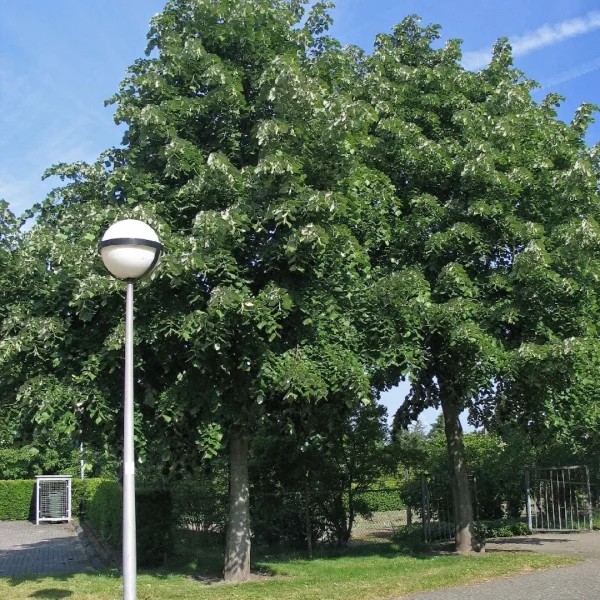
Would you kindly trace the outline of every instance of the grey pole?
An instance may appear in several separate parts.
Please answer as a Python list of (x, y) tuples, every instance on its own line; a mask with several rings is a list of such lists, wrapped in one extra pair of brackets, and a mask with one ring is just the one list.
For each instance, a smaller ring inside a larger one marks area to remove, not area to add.
[(529, 531), (533, 531), (532, 520), (531, 495), (530, 474), (530, 469), (526, 466), (525, 470), (526, 506), (526, 511), (528, 527)]
[(80, 479), (84, 480), (84, 471), (85, 465), (83, 455), (84, 457), (84, 447), (83, 442), (80, 442)]
[(135, 470), (134, 447), (134, 409), (133, 386), (133, 280), (127, 280), (125, 348), (124, 421), (123, 483), (123, 600), (136, 600), (136, 527), (135, 504)]

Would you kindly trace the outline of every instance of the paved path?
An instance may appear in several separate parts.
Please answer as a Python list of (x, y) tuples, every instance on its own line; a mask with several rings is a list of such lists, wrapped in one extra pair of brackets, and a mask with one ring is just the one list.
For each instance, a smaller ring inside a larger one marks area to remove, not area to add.
[(498, 539), (486, 542), (486, 549), (494, 551), (526, 551), (560, 555), (575, 556), (585, 560), (597, 561), (600, 570), (600, 532), (568, 533), (540, 533), (528, 536)]
[(598, 600), (600, 596), (600, 564), (592, 562), (587, 562), (573, 567), (564, 567), (502, 579), (488, 583), (441, 590), (429, 593), (410, 596), (410, 600)]
[(486, 542), (486, 550), (493, 551), (500, 550), (538, 552), (551, 554), (577, 556), (585, 562), (575, 566), (559, 568), (525, 574), (497, 580), (487, 583), (440, 590), (434, 592), (412, 595), (409, 600), (598, 600), (600, 596), (600, 532), (575, 534), (540, 534), (519, 538), (511, 538)]
[(73, 525), (69, 523), (55, 524), (46, 523), (36, 526), (28, 521), (0, 522), (0, 577), (27, 575), (53, 575), (87, 571), (91, 570), (84, 548)]

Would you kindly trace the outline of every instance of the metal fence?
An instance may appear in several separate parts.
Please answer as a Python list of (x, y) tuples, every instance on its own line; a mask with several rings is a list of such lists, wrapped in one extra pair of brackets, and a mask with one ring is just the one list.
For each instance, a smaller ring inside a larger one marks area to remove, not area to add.
[(570, 466), (566, 467), (542, 468), (529, 468), (525, 470), (526, 505), (528, 526), (531, 531), (574, 531), (593, 528), (593, 507), (589, 471), (586, 466)]
[[(422, 523), (423, 540), (427, 542), (450, 542), (454, 540), (455, 536), (454, 511), (452, 492), (452, 486), (450, 478), (434, 478), (427, 474), (422, 474), (420, 479), (421, 487), (421, 502), (420, 515)], [(476, 474), (469, 474), (469, 481), (475, 522), (479, 520), (479, 508), (477, 482)]]
[[(253, 489), (250, 495), (251, 531), (256, 544), (290, 546), (311, 551), (314, 544), (325, 543), (367, 542), (390, 539), (395, 531), (403, 530), (409, 535), (420, 535), (426, 542), (435, 543), (453, 542), (455, 535), (453, 496), (450, 476), (433, 477), (426, 474), (408, 479), (402, 488), (373, 488), (352, 492), (352, 497), (347, 490), (328, 491), (309, 489), (294, 492)], [(469, 476), (474, 520), (484, 528), (519, 521), (533, 531), (572, 531), (592, 528), (595, 516), (600, 527), (600, 485), (590, 484), (588, 469), (584, 467), (528, 468), (523, 478), (522, 513), (507, 520), (502, 520), (509, 507), (505, 503), (491, 512), (486, 500), (486, 485), (482, 477), (479, 490), (477, 474)], [(178, 492), (177, 486), (172, 489), (174, 508), (180, 529), (199, 534), (197, 538), (222, 543), (228, 517), (228, 497), (226, 493), (208, 494), (188, 484)], [(499, 511), (500, 517), (493, 516)]]
[[(250, 495), (251, 530), (255, 543), (269, 545), (281, 545), (310, 548), (313, 543), (340, 543), (390, 538), (395, 529), (415, 521), (414, 511), (407, 509), (401, 497), (401, 489), (375, 488), (355, 491), (350, 495), (348, 490), (288, 492), (284, 491), (271, 492), (253, 491)], [(228, 509), (228, 498), (226, 494), (205, 495), (199, 489), (197, 495), (187, 486), (180, 494), (175, 487), (173, 491), (174, 511), (182, 529), (203, 534), (207, 540), (210, 535), (214, 540), (223, 535), (226, 526)]]
[[(589, 468), (583, 466), (539, 468), (530, 467), (525, 469), (523, 480), (523, 502), (524, 510), (518, 519), (527, 524), (530, 531), (576, 531), (593, 529), (595, 519), (600, 527), (600, 485), (594, 486), (590, 484)], [(423, 539), (428, 542), (452, 542), (455, 536), (451, 482), (449, 478), (433, 478), (428, 475), (421, 475), (421, 508)], [(477, 478), (476, 473), (469, 476), (474, 519), (476, 524), (485, 511), (480, 511)]]

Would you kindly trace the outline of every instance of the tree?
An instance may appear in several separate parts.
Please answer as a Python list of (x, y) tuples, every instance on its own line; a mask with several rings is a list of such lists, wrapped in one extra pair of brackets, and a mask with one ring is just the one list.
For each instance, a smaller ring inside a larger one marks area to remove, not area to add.
[[(420, 27), (418, 18), (408, 17), (389, 34), (377, 36), (373, 55), (363, 60), (364, 75), (360, 98), (369, 99), (377, 116), (363, 154), (386, 211), (387, 239), (368, 249), (374, 266), (392, 288), (399, 278), (412, 278), (422, 290), (424, 300), (417, 339), (421, 352), (410, 373), (411, 393), (400, 413), (404, 420), (414, 419), (427, 406), (441, 406), (453, 477), (457, 550), (471, 551), (473, 517), (459, 414), (467, 407), (473, 424), (487, 424), (496, 410), (517, 411), (523, 407), (523, 419), (542, 414), (545, 401), (536, 377), (542, 365), (560, 364), (568, 373), (570, 349), (595, 335), (597, 321), (598, 263), (598, 148), (587, 148), (584, 138), (594, 107), (582, 105), (570, 125), (557, 120), (555, 108), (561, 98), (552, 94), (538, 105), (530, 96), (535, 84), (512, 66), (510, 45), (503, 39), (496, 44), (490, 66), (474, 74), (460, 67), (460, 43), (454, 39), (439, 50), (431, 46), (439, 36), (438, 26)], [(391, 368), (386, 385), (392, 385), (399, 374)], [(546, 391), (554, 384), (546, 379), (541, 387)]]
[[(122, 148), (105, 151), (94, 164), (57, 165), (47, 173), (66, 181), (33, 211), (37, 222), (23, 238), (17, 259), (27, 293), (21, 293), (3, 324), (1, 380), (13, 380), (15, 397), (35, 381), (43, 388), (55, 381), (70, 392), (75, 406), (82, 408), (86, 432), (105, 427), (103, 438), (118, 443), (122, 363), (122, 286), (105, 275), (96, 254), (96, 243), (109, 223), (126, 216), (144, 219), (156, 229), (167, 250), (160, 267), (136, 292), (136, 433), (139, 457), (158, 452), (167, 468), (212, 457), (226, 442), (230, 458), (230, 510), (224, 573), (227, 580), (245, 580), (249, 575), (250, 549), (247, 454), (251, 434), (262, 422), (275, 421), (288, 430), (318, 402), (346, 411), (371, 395), (369, 374), (363, 354), (365, 333), (360, 326), (369, 261), (351, 227), (361, 222), (361, 199), (347, 194), (347, 182), (358, 144), (368, 125), (366, 104), (352, 101), (342, 92), (329, 93), (315, 60), (331, 42), (321, 34), (330, 23), (323, 4), (314, 4), (304, 21), (300, 2), (277, 0), (172, 0), (152, 22), (146, 59), (136, 61), (114, 99), (116, 121), (126, 126)], [(31, 408), (44, 401), (33, 394)]]
[(445, 433), (444, 414), (440, 413), (432, 425), (428, 434), (429, 437), (431, 438), (435, 437), (439, 435), (444, 435)]

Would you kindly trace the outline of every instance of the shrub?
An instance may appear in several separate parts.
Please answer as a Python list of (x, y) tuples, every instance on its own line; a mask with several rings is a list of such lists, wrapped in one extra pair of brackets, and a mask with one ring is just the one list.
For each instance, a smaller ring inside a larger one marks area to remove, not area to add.
[(116, 548), (121, 548), (122, 530), (122, 488), (117, 482), (101, 480), (88, 480), (88, 487), (86, 491), (86, 499), (84, 509), (85, 516), (96, 528), (106, 541)]
[(392, 541), (401, 551), (414, 552), (428, 552), (431, 548), (423, 539), (422, 529), (420, 525), (406, 525), (395, 528), (392, 534)]
[[(294, 548), (305, 547), (306, 543), (305, 499), (304, 495), (299, 493), (295, 494), (267, 494), (251, 495), (250, 515), (253, 538), (257, 543), (267, 545), (282, 544)], [(311, 514), (312, 538), (316, 541), (317, 531), (315, 526), (318, 522), (314, 514)]]
[(93, 487), (98, 484), (103, 480), (99, 479), (86, 479), (72, 478), (71, 498), (72, 512), (74, 516), (85, 517), (85, 508), (89, 499), (91, 491), (95, 488)]
[(145, 566), (156, 566), (163, 563), (172, 550), (173, 546), (173, 509), (171, 497), (168, 491), (140, 489), (136, 491), (137, 548), (139, 564)]
[(11, 480), (9, 481), (0, 481), (0, 520), (25, 520), (33, 518), (34, 514), (34, 492), (35, 482), (32, 480)]
[(532, 534), (527, 525), (527, 524), (521, 521), (505, 520), (488, 520), (484, 521), (480, 521), (475, 524), (476, 534), (481, 538), (485, 539), (518, 536), (522, 536)]
[(5, 480), (24, 480), (32, 477), (36, 474), (42, 473), (39, 464), (39, 451), (35, 448), (28, 446), (18, 448), (0, 448), (0, 479)]

